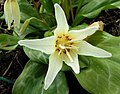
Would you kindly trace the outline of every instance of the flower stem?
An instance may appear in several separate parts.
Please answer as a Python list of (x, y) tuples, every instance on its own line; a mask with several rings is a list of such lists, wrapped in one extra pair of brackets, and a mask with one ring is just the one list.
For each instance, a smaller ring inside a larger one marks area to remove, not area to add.
[(70, 7), (72, 19), (73, 22), (74, 20), (74, 16), (72, 6), (72, 0), (70, 0)]

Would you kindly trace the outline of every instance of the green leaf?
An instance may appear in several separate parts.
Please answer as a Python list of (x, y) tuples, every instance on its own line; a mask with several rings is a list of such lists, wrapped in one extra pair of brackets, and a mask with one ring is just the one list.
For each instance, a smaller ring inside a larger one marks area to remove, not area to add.
[(31, 22), (30, 20), (30, 25), (38, 29), (43, 31), (48, 30), (49, 30), (49, 26), (47, 22), (45, 20), (41, 20), (37, 18), (33, 17), (32, 18)]
[(116, 2), (112, 4), (111, 5), (116, 7), (120, 9), (120, 1), (119, 1), (117, 2)]
[(63, 72), (58, 73), (58, 74), (51, 86), (50, 86), (48, 90), (44, 90), (43, 85), (44, 87), (44, 79), (47, 67), (44, 65), (36, 63), (32, 61), (29, 61), (26, 65), (23, 71), (16, 81), (13, 87), (12, 94), (68, 94), (68, 89), (66, 80), (65, 76)]
[[(120, 37), (112, 37), (108, 34), (109, 35), (103, 34), (102, 33), (104, 32), (101, 32), (101, 35), (100, 33), (98, 39), (97, 36), (94, 35), (91, 40), (90, 42), (101, 48), (102, 48), (111, 53), (112, 53), (113, 56), (110, 58), (103, 59), (101, 58), (89, 57), (81, 56), (79, 57), (81, 68), (81, 73), (77, 75), (75, 73), (75, 75), (79, 82), (83, 87), (84, 88), (89, 92), (93, 94), (119, 94), (120, 92), (120, 60)], [(96, 37), (97, 39), (94, 38)]]
[(52, 2), (52, 0), (40, 0), (40, 1), (47, 12), (51, 14), (54, 12), (54, 6)]
[(18, 46), (17, 42), (21, 39), (19, 37), (6, 34), (0, 34), (0, 50), (13, 50)]
[(85, 0), (80, 0), (78, 3), (77, 11), (75, 12), (78, 12), (82, 6), (82, 5), (84, 1)]
[[(21, 21), (23, 21), (29, 18), (34, 17), (39, 18), (39, 14), (36, 9), (32, 7), (30, 3), (26, 0), (20, 0), (18, 1), (19, 5), (21, 14)], [(29, 11), (28, 12), (28, 10), (29, 10)]]
[(53, 4), (57, 3), (60, 4), (61, 0), (52, 0)]
[(24, 28), (23, 29), (24, 25), (23, 27), (24, 23), (19, 24), (21, 25), (21, 29), (15, 28), (14, 27), (15, 34), (20, 35), (18, 36), (22, 39), (28, 35), (32, 33), (40, 33), (39, 36), (43, 34), (40, 34), (43, 32), (39, 32), (39, 30), (38, 29), (33, 27), (30, 25), (29, 25)]
[(56, 25), (56, 21), (54, 16), (52, 15), (46, 14), (48, 13), (43, 13), (42, 15), (41, 13), (41, 18), (44, 19), (44, 24), (46, 21), (46, 25), (47, 23), (49, 27), (54, 27), (52, 26)]
[(94, 45), (96, 45), (114, 36), (112, 36), (112, 35), (106, 32), (102, 31), (97, 31), (91, 36), (90, 37), (88, 40), (88, 42)]
[(61, 5), (63, 6), (61, 6), (63, 9), (67, 19), (71, 18), (70, 17), (70, 0), (61, 0)]
[(71, 28), (70, 26), (70, 30), (78, 30), (86, 28), (88, 25), (89, 24), (84, 23), (80, 25), (78, 25), (76, 26)]
[(30, 25), (34, 27), (39, 29), (40, 30), (48, 30), (49, 28), (48, 22), (47, 24), (41, 16), (40, 18), (40, 15), (37, 10), (33, 7), (31, 5), (27, 0), (19, 0), (19, 3), (21, 15), (21, 22), (23, 22), (27, 19), (31, 18), (32, 16), (32, 19), (30, 23)]
[(80, 23), (85, 17), (89, 18), (93, 18), (97, 16), (102, 10), (110, 9), (119, 8), (120, 6), (120, 0), (90, 0), (92, 1), (88, 1), (85, 5), (84, 3), (83, 7), (81, 7), (81, 10), (80, 8), (76, 15), (75, 19), (73, 23), (73, 27), (74, 26)]
[(38, 63), (42, 63), (47, 64), (48, 63), (49, 55), (46, 54), (40, 51), (35, 50), (25, 47), (24, 46), (24, 51), (26, 54), (30, 59), (30, 60), (34, 61)]

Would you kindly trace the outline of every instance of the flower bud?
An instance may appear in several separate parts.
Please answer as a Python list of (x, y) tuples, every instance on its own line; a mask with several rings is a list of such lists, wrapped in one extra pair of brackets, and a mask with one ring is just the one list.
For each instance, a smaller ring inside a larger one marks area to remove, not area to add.
[(20, 11), (19, 6), (17, 0), (6, 0), (4, 5), (4, 9), (5, 19), (8, 26), (8, 28), (9, 30), (13, 21), (14, 21), (14, 26), (18, 28), (19, 28), (20, 22)]

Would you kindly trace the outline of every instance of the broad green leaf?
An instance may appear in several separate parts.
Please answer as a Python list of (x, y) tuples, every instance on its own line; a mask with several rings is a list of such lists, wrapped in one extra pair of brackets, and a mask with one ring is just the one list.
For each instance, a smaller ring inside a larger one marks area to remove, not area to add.
[(91, 0), (91, 1), (86, 4), (86, 5), (81, 8), (80, 13), (84, 14), (89, 13), (96, 10), (97, 9), (98, 9), (107, 5), (109, 5), (118, 1), (119, 0), (107, 0), (109, 1), (105, 0), (100, 0), (102, 1), (98, 0)]
[(56, 21), (54, 16), (52, 15), (46, 14), (48, 13), (44, 13), (40, 15), (43, 20), (44, 18), (44, 23), (48, 24), (49, 27), (54, 27), (52, 26), (56, 25)]
[(106, 32), (102, 31), (96, 31), (93, 35), (89, 37), (88, 42), (89, 42), (94, 45), (96, 45), (106, 40), (112, 38), (110, 37), (114, 37), (112, 35)]
[(76, 27), (70, 27), (70, 30), (78, 30), (86, 28), (88, 25), (89, 24), (84, 23), (83, 24), (75, 26)]
[(14, 50), (17, 46), (17, 42), (21, 39), (19, 37), (6, 34), (0, 34), (0, 50)]
[(82, 6), (82, 5), (84, 1), (85, 0), (81, 0), (78, 2), (77, 13), (79, 11)]
[(31, 18), (32, 16), (32, 19), (30, 23), (30, 25), (34, 27), (39, 29), (40, 30), (48, 30), (49, 28), (49, 26), (47, 22), (46, 23), (42, 17), (40, 17), (40, 15), (37, 10), (33, 7), (32, 6), (27, 0), (19, 0), (19, 3), (21, 15), (21, 21), (23, 22), (27, 19)]
[(44, 33), (44, 37), (48, 37), (53, 36), (54, 32), (53, 34), (53, 31), (48, 31)]
[(111, 5), (116, 7), (120, 9), (120, 1), (119, 1), (117, 2), (116, 2), (112, 4)]
[[(34, 17), (39, 18), (39, 14), (35, 8), (31, 6), (31, 4), (26, 0), (20, 0), (18, 1), (19, 5), (21, 14), (21, 21), (23, 21), (31, 17)], [(28, 10), (29, 10), (29, 11), (28, 12)]]
[(119, 4), (120, 0), (92, 0), (88, 2), (84, 5), (83, 4), (83, 8), (82, 6), (80, 10), (79, 8), (79, 12), (77, 12), (75, 19), (73, 23), (73, 27), (74, 26), (80, 23), (85, 17), (89, 18), (93, 18), (97, 16), (102, 10), (110, 9), (119, 8), (120, 6), (120, 2)]
[(44, 87), (44, 78), (46, 73), (46, 69), (47, 69), (46, 65), (39, 64), (32, 61), (29, 61), (26, 65), (23, 71), (16, 81), (13, 87), (12, 94), (68, 94), (68, 89), (66, 80), (65, 76), (63, 72), (59, 72), (57, 76), (52, 84), (49, 88), (48, 90), (44, 90), (43, 85)]
[(24, 46), (24, 51), (26, 54), (30, 59), (30, 60), (34, 61), (38, 63), (42, 63), (47, 64), (48, 63), (49, 55), (46, 54), (40, 51), (35, 50), (25, 47)]
[(86, 14), (82, 14), (82, 16), (90, 18), (95, 18), (101, 11), (101, 9), (102, 11), (104, 7), (97, 9), (96, 10)]
[[(97, 34), (100, 36), (98, 37), (94, 35), (93, 38), (92, 36), (90, 42), (101, 48), (105, 49), (106, 51), (111, 52), (113, 56), (110, 58), (103, 59), (99, 58), (89, 57), (81, 56), (79, 57), (81, 68), (81, 73), (77, 75), (75, 73), (75, 75), (79, 82), (86, 90), (92, 94), (120, 94), (120, 57), (120, 37), (114, 37), (109, 35), (103, 34), (102, 33), (104, 32), (101, 32), (101, 34)], [(98, 39), (95, 39), (96, 38)]]
[(48, 23), (44, 20), (41, 20), (37, 18), (33, 17), (31, 21), (30, 20), (30, 25), (42, 31), (49, 30), (49, 28), (50, 28)]

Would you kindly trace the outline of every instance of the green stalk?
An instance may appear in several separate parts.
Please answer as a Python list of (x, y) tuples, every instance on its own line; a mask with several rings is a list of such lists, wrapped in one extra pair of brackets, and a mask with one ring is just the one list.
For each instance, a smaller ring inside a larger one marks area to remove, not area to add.
[(72, 0), (70, 0), (70, 7), (72, 19), (72, 21), (74, 21), (74, 17), (72, 5)]

